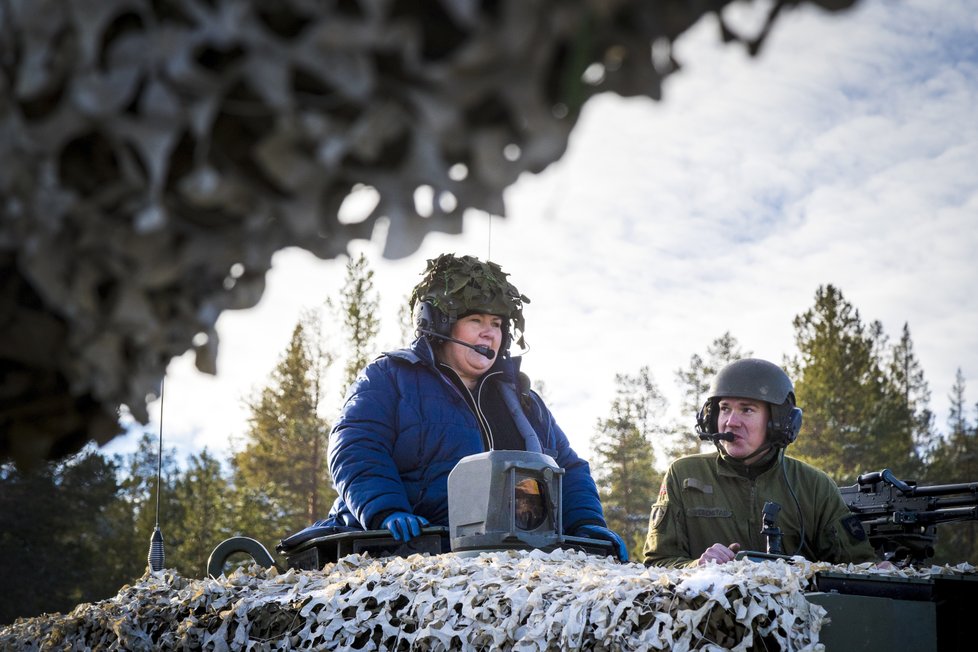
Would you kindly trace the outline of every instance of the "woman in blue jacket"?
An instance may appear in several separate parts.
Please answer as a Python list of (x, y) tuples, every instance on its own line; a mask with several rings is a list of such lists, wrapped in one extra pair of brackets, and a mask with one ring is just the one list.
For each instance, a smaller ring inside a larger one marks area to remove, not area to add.
[(606, 526), (596, 488), (586, 461), (577, 456), (538, 394), (529, 390), (527, 377), (519, 373), (520, 358), (509, 356), (509, 345), (514, 331), (522, 347), (524, 322), (521, 305), (530, 300), (509, 283), (498, 264), (447, 254), (430, 261), (410, 300), (419, 334), (411, 347), (384, 354), (367, 366), (352, 386), (329, 441), (328, 464), (339, 495), (324, 524), (370, 529), (387, 528), (397, 540), (406, 541), (419, 534), (422, 525), (448, 525), (447, 479), (450, 471), (464, 456), (501, 449), (549, 453), (564, 470), (563, 519), (566, 534), (612, 541), (620, 559), (628, 559), (624, 541)]

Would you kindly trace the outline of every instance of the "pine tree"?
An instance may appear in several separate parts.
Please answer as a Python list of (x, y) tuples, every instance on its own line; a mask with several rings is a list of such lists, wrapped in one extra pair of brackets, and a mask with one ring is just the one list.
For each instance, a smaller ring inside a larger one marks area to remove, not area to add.
[(401, 341), (399, 346), (406, 346), (414, 340), (416, 330), (416, 326), (414, 322), (414, 316), (411, 310), (409, 302), (410, 296), (406, 295), (403, 299), (398, 309), (398, 319)]
[(883, 371), (879, 352), (885, 345), (880, 327), (874, 324), (868, 332), (857, 311), (833, 285), (817, 288), (814, 307), (794, 318), (795, 340), (800, 355), (789, 362), (789, 375), (793, 376), (798, 405), (804, 410), (804, 429), (792, 449), (793, 455), (823, 469), (840, 484), (849, 484), (860, 473), (887, 467), (904, 476), (914, 468), (913, 442), (909, 432), (898, 432), (899, 415), (894, 411), (895, 403)]
[(737, 339), (729, 331), (714, 340), (707, 348), (707, 354), (705, 359), (697, 354), (692, 355), (687, 369), (676, 369), (675, 376), (682, 391), (681, 409), (684, 414), (695, 415), (702, 405), (713, 379), (719, 370), (729, 363), (752, 355), (751, 351), (743, 352)]
[[(935, 449), (927, 469), (926, 479), (929, 484), (942, 484), (978, 481), (978, 422), (970, 422), (967, 412), (965, 379), (961, 369), (956, 370), (955, 382), (949, 395), (950, 405), (948, 417), (948, 435), (945, 441)], [(944, 524), (939, 527), (934, 563), (959, 563), (963, 561), (978, 565), (978, 522), (969, 522)]]
[(682, 421), (670, 428), (670, 443), (667, 456), (671, 459), (699, 452), (706, 447), (712, 448), (712, 444), (705, 444), (692, 435), (696, 415), (703, 405), (711, 383), (716, 374), (729, 363), (753, 355), (750, 351), (743, 352), (738, 341), (729, 331), (715, 339), (708, 347), (705, 359), (697, 354), (691, 355), (688, 368), (675, 370), (675, 377), (681, 391), (681, 407)]
[(137, 552), (133, 546), (131, 520), (115, 518), (122, 512), (116, 465), (102, 456), (90, 445), (71, 458), (39, 466), (31, 471), (21, 471), (12, 465), (0, 466), (0, 573), (6, 590), (0, 593), (0, 625), (11, 623), (14, 618), (55, 611), (67, 612), (80, 602), (93, 602), (111, 597), (125, 584), (139, 577), (145, 568), (146, 547)]
[(247, 536), (262, 542), (269, 551), (273, 553), (273, 547), (278, 541), (297, 530), (289, 525), (282, 526), (277, 519), (270, 519), (269, 515), (282, 513), (285, 509), (279, 500), (263, 488), (251, 486), (239, 482), (233, 485), (228, 508), (233, 517), (229, 524), (229, 536)]
[(929, 409), (930, 391), (921, 366), (915, 355), (908, 324), (904, 323), (900, 341), (890, 349), (890, 362), (887, 376), (891, 387), (891, 393), (897, 403), (897, 419), (901, 439), (909, 437), (913, 444), (918, 466), (913, 471), (914, 477), (919, 477), (923, 470), (923, 463), (933, 454), (939, 435), (935, 430), (933, 414)]
[(222, 470), (220, 462), (204, 449), (200, 454), (190, 456), (185, 469), (176, 482), (175, 495), (181, 507), (182, 519), (168, 527), (169, 538), (180, 544), (167, 550), (168, 567), (177, 568), (184, 577), (203, 577), (208, 557), (216, 545), (231, 535), (230, 521), (234, 520), (234, 514), (229, 511), (231, 489), (230, 480)]
[(347, 263), (345, 283), (341, 295), (339, 309), (348, 347), (348, 356), (344, 371), (344, 388), (348, 388), (356, 378), (358, 374), (375, 355), (374, 342), (379, 330), (379, 321), (377, 317), (379, 301), (373, 282), (374, 271), (369, 268), (365, 257), (361, 254), (355, 261), (351, 260)]
[[(328, 473), (325, 456), (329, 430), (329, 423), (317, 413), (323, 382), (311, 355), (304, 324), (300, 321), (295, 327), (289, 346), (272, 374), (270, 382), (249, 405), (251, 412), (245, 448), (233, 456), (234, 482), (237, 492), (251, 495), (264, 494), (268, 498), (262, 500), (264, 523), (271, 532), (278, 532), (266, 546), (322, 517), (335, 496)], [(253, 520), (252, 515), (243, 514), (242, 518)]]
[(968, 431), (968, 423), (966, 411), (965, 392), (966, 387), (963, 373), (960, 367), (956, 370), (955, 381), (949, 396), (950, 408), (948, 421), (949, 431), (949, 439), (953, 440), (957, 437), (964, 436)]
[(594, 451), (595, 477), (609, 527), (621, 535), (629, 548), (630, 556), (637, 557), (640, 553), (646, 537), (648, 519), (652, 501), (661, 482), (661, 475), (656, 470), (656, 458), (651, 438), (659, 431), (653, 420), (654, 415), (663, 413), (665, 401), (649, 374), (649, 367), (643, 367), (636, 376), (616, 374), (616, 396), (612, 403), (609, 417), (598, 421)]
[[(141, 542), (139, 555), (142, 570), (146, 570), (150, 540), (157, 522), (157, 495), (159, 495), (159, 524), (164, 536), (164, 546), (167, 551), (179, 544), (168, 535), (169, 526), (178, 523), (182, 517), (183, 510), (176, 497), (175, 488), (179, 473), (175, 458), (175, 450), (171, 448), (160, 451), (158, 439), (148, 432), (143, 432), (136, 451), (126, 457), (122, 465), (127, 470), (121, 485), (121, 495), (131, 514), (135, 530), (134, 535), (137, 542)], [(158, 470), (161, 482), (157, 482)]]

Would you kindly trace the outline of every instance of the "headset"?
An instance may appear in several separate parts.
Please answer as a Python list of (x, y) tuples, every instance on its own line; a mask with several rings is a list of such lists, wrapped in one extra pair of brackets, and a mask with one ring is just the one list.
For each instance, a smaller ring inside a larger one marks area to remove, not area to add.
[[(770, 418), (767, 425), (766, 436), (766, 441), (775, 447), (785, 448), (796, 440), (802, 424), (803, 416), (802, 410), (793, 404), (793, 395), (785, 403), (778, 405), (769, 404)], [(717, 399), (715, 397), (707, 400), (696, 414), (696, 432), (702, 440), (728, 439), (718, 432), (718, 428), (714, 414)]]
[[(457, 321), (457, 312), (453, 310), (447, 313), (435, 307), (430, 300), (419, 301), (415, 310), (415, 318), (416, 334), (459, 343), (474, 349), (491, 359), (494, 355), (486, 355), (487, 349), (491, 354), (491, 350), (486, 347), (470, 345), (451, 338), (452, 325)], [(501, 355), (508, 358), (511, 341), (509, 317), (503, 317), (502, 324), (502, 336), (499, 350)]]
[(767, 436), (775, 445), (783, 448), (796, 441), (798, 435), (802, 425), (803, 413), (801, 409), (794, 405), (786, 409), (786, 404), (770, 407), (772, 417), (768, 424)]
[(455, 310), (448, 314), (434, 307), (431, 301), (422, 301), (417, 304), (415, 311), (415, 320), (416, 332), (419, 334), (430, 334), (429, 331), (435, 334), (447, 337), (451, 335), (452, 326), (457, 319)]

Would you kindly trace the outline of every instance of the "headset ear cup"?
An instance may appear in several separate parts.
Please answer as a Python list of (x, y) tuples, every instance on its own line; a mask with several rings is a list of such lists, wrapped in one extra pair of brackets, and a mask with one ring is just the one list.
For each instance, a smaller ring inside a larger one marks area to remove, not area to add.
[(700, 432), (709, 433), (716, 429), (710, 425), (712, 414), (712, 400), (707, 400), (701, 407), (696, 416), (697, 427)]
[(416, 312), (415, 324), (418, 331), (437, 331), (437, 319), (436, 315), (437, 311), (429, 301), (423, 301), (418, 304)]
[(774, 411), (772, 407), (772, 419), (768, 425), (771, 442), (778, 446), (785, 447), (792, 443), (796, 440), (802, 424), (802, 413), (801, 409), (793, 406), (785, 415), (778, 415), (778, 417), (773, 417)]
[(787, 434), (787, 443), (792, 443), (796, 440), (801, 427), (802, 426), (803, 414), (801, 409), (797, 407), (793, 407), (790, 413)]
[(435, 322), (435, 326), (433, 330), (439, 334), (445, 336), (451, 336), (452, 326), (455, 320), (455, 319), (442, 311), (433, 307), (432, 310)]
[(421, 301), (416, 309), (415, 326), (418, 331), (428, 330), (444, 336), (450, 336), (452, 320), (442, 311), (438, 309), (429, 301)]
[(414, 324), (417, 331), (426, 330), (430, 330), (431, 326), (430, 325), (431, 321), (430, 314), (431, 305), (426, 302), (419, 302), (415, 308), (414, 319)]

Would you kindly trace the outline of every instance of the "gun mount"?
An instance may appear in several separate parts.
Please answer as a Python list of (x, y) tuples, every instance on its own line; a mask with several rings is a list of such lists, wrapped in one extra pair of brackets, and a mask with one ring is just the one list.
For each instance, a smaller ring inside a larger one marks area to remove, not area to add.
[(777, 524), (777, 518), (781, 510), (781, 505), (772, 501), (766, 501), (761, 511), (762, 527), (760, 532), (766, 539), (766, 551), (748, 550), (743, 550), (736, 552), (735, 560), (748, 559), (754, 561), (781, 559), (787, 561), (792, 561), (792, 556), (785, 554), (783, 547), (783, 532)]
[(782, 539), (783, 535), (781, 529), (777, 526), (776, 521), (778, 515), (782, 507), (777, 503), (769, 501), (764, 504), (762, 511), (762, 523), (763, 527), (761, 533), (766, 537), (766, 550), (768, 554), (779, 555), (784, 554)]
[[(564, 472), (550, 456), (539, 453), (501, 450), (468, 456), (460, 460), (449, 476), (449, 527), (435, 526), (423, 528), (421, 535), (405, 543), (395, 540), (388, 530), (361, 530), (344, 526), (315, 524), (283, 539), (275, 549), (285, 557), (288, 567), (303, 570), (316, 570), (349, 554), (365, 554), (373, 557), (408, 556), (416, 553), (439, 554), (450, 552), (462, 556), (474, 556), (486, 551), (514, 549), (551, 551), (558, 548), (573, 549), (600, 556), (613, 555), (613, 545), (608, 541), (564, 534), (562, 522), (562, 477)], [(272, 555), (258, 542), (251, 538), (238, 536), (224, 540), (216, 547), (207, 562), (207, 575), (218, 577), (231, 556), (240, 553), (248, 554), (263, 567), (275, 566)]]
[(881, 558), (900, 565), (919, 564), (934, 556), (934, 546), (937, 536), (937, 525), (950, 522), (978, 520), (978, 482), (921, 486), (912, 481), (899, 480), (888, 468), (880, 471), (860, 475), (854, 485), (840, 488), (841, 495), (851, 511), (858, 516), (871, 543)]

